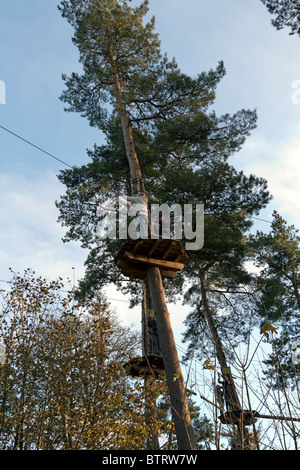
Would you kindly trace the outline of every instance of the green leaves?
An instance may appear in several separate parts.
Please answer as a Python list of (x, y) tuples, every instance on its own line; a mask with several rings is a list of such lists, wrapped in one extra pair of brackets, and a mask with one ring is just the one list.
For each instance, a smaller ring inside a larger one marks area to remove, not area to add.
[(297, 34), (300, 36), (300, 6), (298, 0), (281, 0), (280, 2), (277, 0), (261, 0), (263, 4), (267, 7), (270, 13), (276, 17), (272, 19), (272, 23), (279, 31), (285, 27), (290, 27), (290, 35)]
[(23, 276), (15, 275), (11, 283), (11, 291), (2, 299), (1, 324), (1, 337), (4, 342), (7, 358), (5, 367), (0, 367), (0, 450), (94, 450), (121, 449), (125, 440), (127, 449), (143, 448), (145, 437), (139, 431), (145, 427), (143, 412), (144, 405), (142, 392), (136, 389), (124, 373), (123, 365), (139, 346), (139, 339), (127, 329), (120, 326), (105, 306), (105, 299), (100, 303), (77, 303), (72, 296), (61, 294), (61, 280), (49, 282), (27, 270)]
[[(254, 236), (250, 236), (250, 241), (253, 252), (253, 257), (258, 267), (262, 269), (259, 281), (262, 286), (263, 295), (261, 301), (267, 310), (273, 306), (273, 310), (278, 305), (278, 311), (277, 320), (282, 314), (286, 319), (300, 310), (300, 295), (299, 288), (300, 266), (300, 238), (294, 226), (288, 226), (286, 221), (274, 210), (271, 231), (267, 234), (259, 232)], [(261, 313), (264, 314), (262, 306)]]
[(277, 334), (278, 332), (275, 326), (270, 322), (266, 322), (261, 326), (260, 333), (260, 334), (264, 335), (268, 340), (270, 338), (270, 334), (273, 335), (273, 334)]
[[(210, 290), (232, 292), (250, 280), (244, 267), (248, 247), (244, 235), (251, 225), (251, 217), (267, 204), (270, 198), (265, 180), (238, 172), (227, 163), (230, 156), (239, 150), (257, 123), (256, 111), (244, 110), (218, 116), (211, 108), (215, 99), (217, 86), (225, 75), (225, 68), (222, 61), (214, 68), (191, 77), (181, 71), (175, 61), (162, 54), (153, 19), (145, 22), (145, 16), (148, 12), (148, 2), (143, 2), (139, 7), (131, 8), (125, 1), (91, 0), (84, 3), (74, 0), (61, 3), (61, 12), (74, 27), (74, 41), (78, 48), (83, 69), (82, 75), (72, 74), (70, 78), (65, 78), (66, 88), (61, 99), (70, 106), (69, 110), (81, 113), (91, 124), (105, 133), (107, 144), (87, 152), (93, 163), (61, 174), (60, 179), (67, 187), (67, 191), (59, 203), (60, 219), (68, 228), (67, 240), (79, 240), (90, 251), (86, 263), (86, 277), (81, 284), (91, 295), (106, 283), (113, 282), (119, 286), (120, 276), (112, 263), (118, 241), (104, 241), (96, 245), (93, 232), (97, 223), (95, 204), (107, 197), (130, 192), (131, 182), (121, 129), (117, 113), (121, 108), (116, 106), (112, 76), (117, 75), (121, 92), (122, 111), (129, 117), (127, 128), (132, 131), (136, 151), (146, 189), (150, 196), (150, 202), (174, 204), (203, 203), (205, 208), (205, 240), (203, 249), (195, 253), (191, 251), (183, 273), (168, 288), (182, 292), (184, 282), (191, 282), (198, 290), (195, 297), (199, 303), (199, 276), (205, 273)], [(130, 283), (131, 292), (135, 295), (135, 285)], [(228, 299), (228, 305), (233, 305), (232, 299)]]
[[(300, 282), (300, 239), (298, 230), (292, 225), (288, 225), (286, 221), (274, 210), (270, 233), (257, 232), (257, 234), (250, 237), (250, 245), (252, 249), (252, 258), (260, 270), (257, 282), (259, 293), (255, 308), (260, 318), (267, 318), (262, 327), (261, 333), (268, 338), (269, 334), (278, 333), (278, 338), (272, 340), (276, 346), (276, 351), (281, 351), (275, 354), (276, 359), (280, 364), (275, 370), (275, 378), (279, 387), (283, 386), (283, 381), (281, 376), (283, 367), (285, 371), (285, 386), (288, 386), (289, 378), (293, 384), (295, 371), (291, 359), (291, 350), (293, 342), (299, 339), (299, 331), (300, 294), (299, 290)], [(274, 358), (270, 358), (268, 364), (274, 364)]]
[(117, 73), (122, 84), (123, 102), (130, 106), (132, 99), (132, 91), (138, 88), (140, 75), (149, 74), (155, 67), (160, 58), (160, 44), (154, 29), (154, 18), (144, 24), (144, 18), (148, 11), (148, 1), (143, 2), (138, 8), (130, 8), (126, 2), (119, 2), (115, 0), (90, 0), (83, 9), (81, 0), (62, 1), (59, 8), (61, 13), (74, 27), (75, 33), (73, 40), (79, 50), (84, 72), (81, 76), (73, 73), (69, 78), (63, 75), (67, 88), (60, 98), (70, 105), (69, 110), (78, 112), (89, 119), (90, 124), (105, 131), (108, 114), (114, 109), (109, 105), (114, 103), (113, 84), (113, 73)]

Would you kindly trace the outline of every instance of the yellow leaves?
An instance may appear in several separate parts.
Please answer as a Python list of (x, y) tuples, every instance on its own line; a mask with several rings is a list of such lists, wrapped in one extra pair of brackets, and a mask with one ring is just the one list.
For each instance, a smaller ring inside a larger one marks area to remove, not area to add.
[(216, 368), (216, 366), (211, 363), (210, 359), (206, 359), (208, 360), (205, 360), (203, 364), (202, 363), (203, 369), (210, 370), (215, 370)]
[[(143, 398), (144, 386), (141, 382), (137, 393), (135, 386), (124, 374), (123, 364), (128, 352), (134, 350), (136, 338), (131, 332), (112, 322), (108, 310), (101, 304), (85, 304), (82, 312), (74, 308), (73, 299), (70, 295), (61, 297), (57, 291), (61, 284), (49, 284), (38, 278), (25, 278), (24, 283), (22, 277), (12, 284), (12, 288), (7, 297), (7, 316), (2, 318), (3, 340), (0, 339), (0, 377), (2, 386), (4, 377), (7, 382), (12, 399), (9, 403), (11, 409), (0, 417), (7, 429), (20, 427), (20, 431), (28, 441), (28, 447), (38, 446), (42, 450), (53, 445), (66, 450), (76, 446), (85, 449), (128, 449), (143, 448), (147, 434), (140, 434), (140, 427), (145, 427), (144, 412), (145, 403)], [(0, 386), (0, 399), (6, 398), (7, 389)], [(5, 353), (1, 341), (5, 344), (8, 357), (4, 358)], [(157, 397), (157, 388), (150, 392)], [(54, 306), (48, 304), (51, 299), (55, 300)], [(26, 284), (26, 297), (23, 291)], [(6, 367), (1, 366), (5, 359)]]
[(272, 322), (266, 322), (261, 326), (260, 333), (260, 334), (264, 335), (268, 340), (270, 336), (270, 332), (273, 335), (278, 333), (276, 327), (273, 327), (275, 326), (270, 323)]
[(89, 189), (89, 186), (84, 186), (80, 188), (79, 187), (78, 191), (83, 194), (87, 194)]

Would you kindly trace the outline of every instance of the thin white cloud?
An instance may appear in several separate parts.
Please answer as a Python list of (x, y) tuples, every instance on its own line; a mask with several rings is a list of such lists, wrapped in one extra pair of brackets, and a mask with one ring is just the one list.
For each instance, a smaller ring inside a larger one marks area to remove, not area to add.
[(269, 161), (265, 164), (257, 164), (251, 169), (255, 174), (264, 177), (268, 182), (269, 189), (275, 200), (278, 205), (278, 212), (282, 214), (284, 218), (287, 214), (291, 217), (294, 224), (300, 227), (300, 187), (299, 183), (300, 167), (300, 134), (287, 145), (283, 149), (280, 153), (279, 157), (276, 161), (272, 163)]
[(1, 193), (0, 202), (0, 247), (1, 265), (0, 269), (1, 277), (6, 279), (9, 274), (9, 267), (16, 271), (22, 272), (27, 268), (34, 268), (39, 274), (54, 278), (60, 277), (72, 277), (72, 267), (78, 265), (78, 271), (82, 272), (82, 267), (85, 253), (75, 244), (65, 244), (61, 241), (65, 231), (57, 221), (58, 213), (55, 202), (63, 192), (63, 188), (52, 171), (46, 171), (27, 179), (21, 174), (10, 174), (0, 173), (0, 180)]

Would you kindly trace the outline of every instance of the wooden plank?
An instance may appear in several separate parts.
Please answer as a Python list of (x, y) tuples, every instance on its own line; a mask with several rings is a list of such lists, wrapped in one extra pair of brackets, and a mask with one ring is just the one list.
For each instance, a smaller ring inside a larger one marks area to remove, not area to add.
[(140, 280), (146, 279), (147, 273), (146, 275), (146, 270), (140, 269), (139, 268), (130, 266), (127, 262), (123, 260), (119, 260), (118, 265), (123, 275), (132, 279), (142, 279)]
[(184, 269), (184, 264), (165, 260), (160, 260), (152, 258), (147, 258), (146, 256), (140, 255), (136, 255), (130, 252), (126, 251), (125, 253), (125, 257), (126, 257), (132, 261), (149, 265), (150, 266), (165, 267), (169, 269), (174, 270), (180, 271)]
[(133, 247), (132, 251), (133, 253), (137, 251), (137, 250), (143, 243), (143, 242), (141, 239), (139, 242), (138, 241), (134, 247)]
[[(145, 280), (147, 277), (147, 268), (146, 265), (144, 269), (141, 266), (140, 270), (137, 265), (134, 266), (124, 260), (118, 260), (118, 265), (123, 275), (127, 277), (133, 277), (131, 278), (136, 279)], [(174, 279), (176, 276), (177, 272), (175, 271), (170, 271), (163, 269), (161, 269), (161, 276), (164, 278), (170, 279)]]
[(188, 257), (185, 251), (180, 242), (181, 241), (170, 239), (164, 239), (160, 238), (160, 239), (127, 240), (119, 252), (115, 260), (124, 258), (125, 251), (127, 251), (149, 257), (152, 257), (158, 259), (167, 259), (174, 262), (184, 262)]
[(150, 257), (153, 253), (159, 244), (160, 244), (161, 240), (157, 239), (151, 249), (148, 254), (148, 257)]
[(163, 260), (166, 259), (166, 258), (169, 254), (172, 249), (173, 249), (174, 245), (174, 243), (171, 243), (168, 248), (164, 254), (162, 258)]
[(162, 270), (161, 268), (161, 275), (163, 278), (174, 279), (176, 277), (177, 271), (172, 271)]
[(181, 244), (179, 245), (180, 251), (180, 252), (176, 258), (175, 262), (176, 262), (184, 256), (186, 259), (187, 255), (183, 248)]

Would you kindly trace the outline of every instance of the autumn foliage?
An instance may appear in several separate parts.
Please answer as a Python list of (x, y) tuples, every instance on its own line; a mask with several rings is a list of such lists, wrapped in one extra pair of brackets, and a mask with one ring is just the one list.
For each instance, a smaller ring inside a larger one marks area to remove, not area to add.
[(114, 320), (106, 307), (98, 303), (86, 306), (75, 304), (71, 294), (62, 294), (62, 280), (49, 282), (28, 270), (24, 276), (14, 275), (10, 292), (3, 296), (0, 327), (6, 350), (6, 361), (0, 370), (0, 450), (37, 450), (134, 449), (143, 447), (145, 436), (143, 405), (143, 390), (138, 390), (139, 384), (130, 382), (124, 374), (122, 365), (137, 345), (137, 338)]

